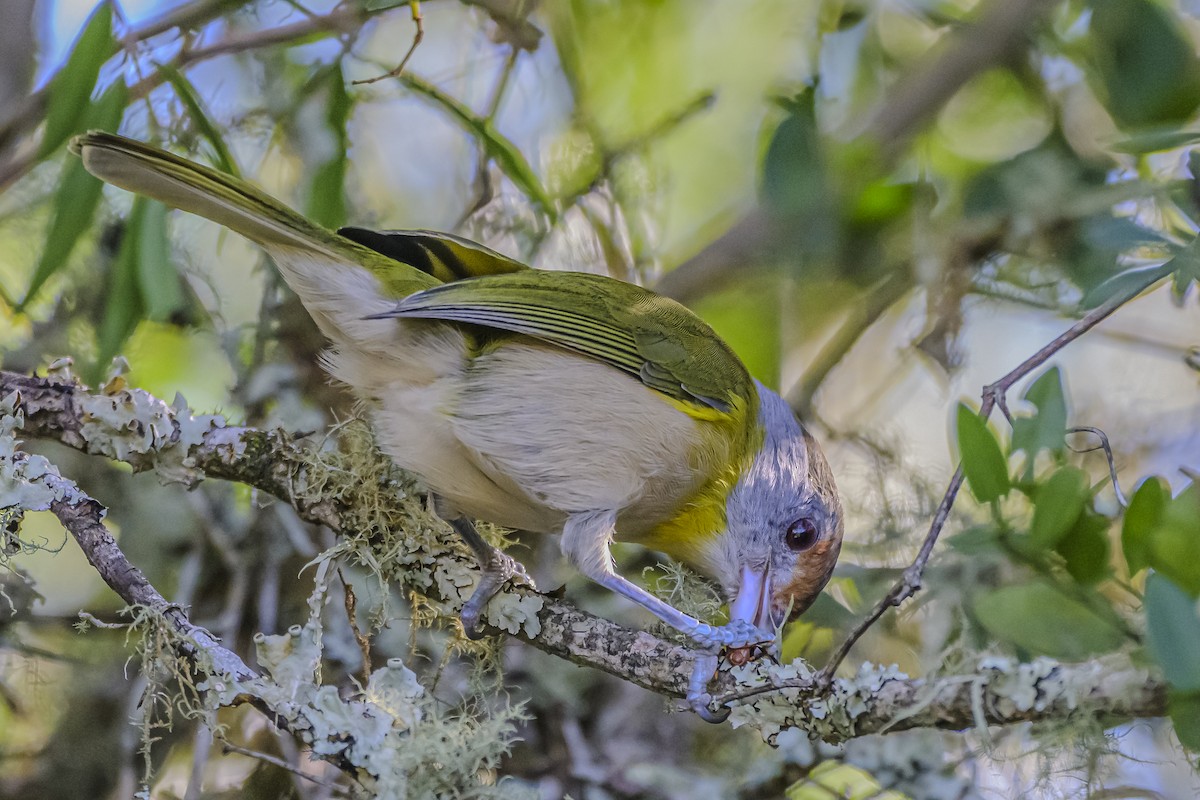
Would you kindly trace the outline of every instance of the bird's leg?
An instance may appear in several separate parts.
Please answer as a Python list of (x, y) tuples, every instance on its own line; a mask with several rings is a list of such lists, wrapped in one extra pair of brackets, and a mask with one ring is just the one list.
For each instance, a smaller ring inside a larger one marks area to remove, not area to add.
[(447, 512), (439, 501), (435, 500), (435, 507), (473, 552), (481, 568), (480, 578), (472, 595), (462, 607), (460, 615), (465, 635), (472, 639), (481, 638), (483, 634), (480, 624), (484, 610), (488, 603), (511, 578), (518, 577), (528, 584), (532, 585), (522, 564), (487, 542), (468, 518)]
[(705, 648), (715, 650), (721, 647), (742, 648), (767, 644), (774, 641), (775, 633), (761, 630), (747, 620), (735, 620), (724, 626), (712, 626), (682, 612), (616, 573), (609, 548), (614, 531), (616, 511), (577, 513), (568, 518), (563, 533), (561, 547), (568, 560), (582, 573), (597, 583), (637, 603)]

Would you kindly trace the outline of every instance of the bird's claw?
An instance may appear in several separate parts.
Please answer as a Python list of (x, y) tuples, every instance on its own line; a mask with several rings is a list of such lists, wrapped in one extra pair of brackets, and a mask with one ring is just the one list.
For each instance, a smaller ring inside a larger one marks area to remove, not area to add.
[(684, 633), (706, 649), (714, 649), (727, 648), (734, 649), (751, 648), (771, 645), (777, 637), (772, 633), (762, 630), (746, 620), (734, 620), (720, 627), (702, 624)]
[(483, 638), (485, 632), (481, 624), (486, 606), (505, 584), (511, 580), (516, 584), (536, 588), (522, 564), (499, 550), (493, 550), (486, 563), (482, 565), (480, 579), (473, 593), (461, 609), (460, 617), (464, 633), (469, 639), (476, 640)]
[(715, 676), (718, 664), (718, 657), (714, 654), (703, 654), (697, 658), (690, 677), (688, 691), (686, 699), (689, 706), (700, 718), (707, 722), (718, 723), (724, 722), (729, 716), (731, 712), (728, 707), (722, 707), (714, 712), (711, 706), (714, 697), (707, 691), (708, 682)]

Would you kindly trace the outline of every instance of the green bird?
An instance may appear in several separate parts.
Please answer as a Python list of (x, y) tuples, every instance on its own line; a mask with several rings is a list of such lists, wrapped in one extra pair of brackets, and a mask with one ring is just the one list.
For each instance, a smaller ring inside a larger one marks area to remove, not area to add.
[[(489, 600), (521, 567), (481, 539), (470, 520), (479, 518), (513, 529), (559, 534), (566, 559), (590, 579), (634, 601), (714, 654), (725, 646), (744, 658), (748, 648), (773, 644), (783, 622), (808, 609), (830, 577), (843, 539), (843, 515), (831, 471), (817, 443), (780, 396), (753, 380), (739, 359), (711, 328), (682, 305), (640, 287), (599, 275), (535, 270), (468, 240), (439, 232), (321, 228), (249, 183), (137, 141), (93, 131), (71, 143), (89, 171), (105, 181), (217, 222), (261, 245), (331, 343), (324, 366), (367, 403), (380, 446), (399, 466), (420, 476), (436, 498), (436, 507), (473, 550), (482, 567), (481, 581), (461, 612), (465, 630), (474, 634)], [(688, 616), (615, 572), (611, 542), (634, 542), (664, 553), (717, 580), (730, 603), (730, 623), (717, 627)], [(711, 720), (705, 686), (717, 659), (699, 660), (688, 697), (694, 709)]]

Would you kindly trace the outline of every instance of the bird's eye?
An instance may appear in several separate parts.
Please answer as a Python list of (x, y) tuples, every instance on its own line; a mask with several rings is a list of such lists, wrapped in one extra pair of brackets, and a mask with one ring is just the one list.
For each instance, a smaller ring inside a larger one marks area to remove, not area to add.
[(802, 552), (809, 549), (818, 541), (819, 535), (816, 524), (810, 518), (801, 518), (792, 523), (787, 530), (785, 540), (788, 547), (794, 552)]

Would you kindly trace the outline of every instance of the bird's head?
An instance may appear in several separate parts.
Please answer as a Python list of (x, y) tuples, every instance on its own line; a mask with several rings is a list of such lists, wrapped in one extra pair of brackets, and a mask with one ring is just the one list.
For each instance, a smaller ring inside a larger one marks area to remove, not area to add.
[(817, 441), (804, 429), (785, 400), (759, 384), (758, 424), (762, 443), (726, 496), (726, 531), (714, 540), (709, 565), (722, 585), (730, 602), (730, 618), (750, 621), (763, 630), (772, 630), (808, 609), (830, 578), (840, 550), (843, 533), (843, 514), (832, 474)]

